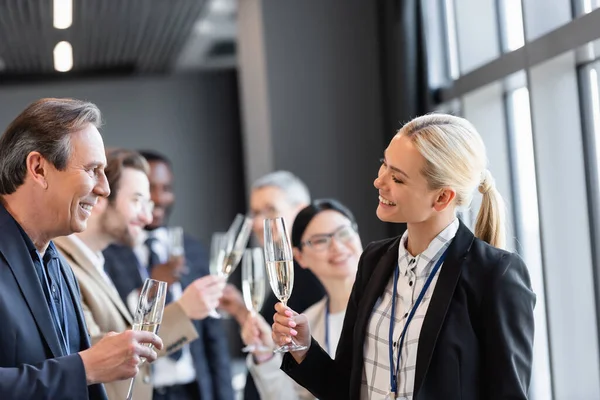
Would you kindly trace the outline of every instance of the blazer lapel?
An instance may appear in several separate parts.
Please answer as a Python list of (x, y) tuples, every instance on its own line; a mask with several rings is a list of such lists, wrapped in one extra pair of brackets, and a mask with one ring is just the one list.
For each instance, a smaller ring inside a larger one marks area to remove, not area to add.
[(81, 349), (85, 349), (90, 348), (91, 344), (81, 304), (81, 299), (79, 289), (77, 285), (72, 271), (68, 266), (68, 264), (62, 256), (59, 256), (61, 272), (68, 288), (78, 321), (81, 341)]
[(63, 355), (58, 336), (55, 330), (48, 305), (32, 259), (17, 223), (3, 206), (0, 204), (0, 232), (2, 232), (0, 239), (0, 250), (13, 274), (17, 283), (43, 337), (55, 358)]
[[(365, 270), (362, 272), (367, 274), (371, 273), (371, 276), (363, 286), (365, 291), (360, 299), (360, 304), (358, 309), (355, 330), (354, 334), (356, 338), (355, 343), (359, 344), (355, 351), (362, 362), (364, 356), (363, 352), (367, 326), (374, 307), (376, 303), (381, 296), (393, 273), (394, 269), (397, 265), (398, 253), (398, 249), (401, 237), (399, 237), (389, 245), (387, 251), (379, 259), (374, 269), (370, 270)], [(368, 263), (373, 262), (372, 257), (368, 260), (364, 260), (363, 268), (368, 267)], [(360, 383), (361, 377), (355, 377)], [(362, 374), (362, 364), (360, 370)]]
[(447, 312), (461, 274), (461, 268), (464, 260), (474, 240), (474, 236), (468, 228), (460, 220), (460, 226), (448, 250), (448, 254), (440, 270), (438, 279), (424, 320), (419, 338), (414, 387), (414, 397), (416, 398), (428, 369), (438, 336), (440, 332)]
[(55, 244), (57, 244), (60, 250), (65, 252), (80, 268), (82, 268), (109, 297), (122, 316), (128, 323), (130, 325), (132, 325), (132, 318), (122, 301), (115, 287), (109, 285), (90, 259), (82, 252), (74, 241), (68, 236), (54, 239)]

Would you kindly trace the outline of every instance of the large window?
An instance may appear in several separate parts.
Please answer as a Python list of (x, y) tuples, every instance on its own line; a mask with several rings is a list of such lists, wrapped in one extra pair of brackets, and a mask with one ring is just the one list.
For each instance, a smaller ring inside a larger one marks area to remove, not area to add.
[(585, 14), (589, 13), (596, 9), (600, 7), (600, 0), (575, 0), (575, 9), (578, 15)]
[[(600, 0), (427, 0), (437, 2), (438, 18), (445, 34), (428, 37), (428, 44), (437, 39), (437, 48), (443, 47), (446, 58), (439, 63), (446, 69), (445, 79), (431, 82), (436, 94), (436, 109), (458, 112), (471, 121), (480, 132), (488, 150), (489, 165), (509, 211), (509, 250), (518, 252), (526, 261), (536, 295), (534, 361), (530, 398), (534, 400), (600, 399), (600, 77)], [(470, 224), (479, 208), (477, 194), (471, 212), (462, 214)], [(457, 101), (462, 107), (448, 107)]]
[(525, 40), (523, 21), (522, 6), (521, 0), (499, 0), (501, 6), (500, 11), (501, 23), (502, 41), (504, 51), (512, 51), (524, 46)]
[(522, 87), (510, 92), (507, 97), (507, 112), (509, 123), (510, 140), (514, 201), (514, 209), (516, 216), (517, 249), (522, 256), (529, 269), (533, 289), (537, 297), (537, 302), (535, 310), (535, 319), (536, 327), (534, 343), (534, 364), (531, 393), (533, 398), (551, 400), (552, 396), (549, 358), (545, 301), (545, 296), (538, 202), (538, 194), (529, 93), (527, 87)]

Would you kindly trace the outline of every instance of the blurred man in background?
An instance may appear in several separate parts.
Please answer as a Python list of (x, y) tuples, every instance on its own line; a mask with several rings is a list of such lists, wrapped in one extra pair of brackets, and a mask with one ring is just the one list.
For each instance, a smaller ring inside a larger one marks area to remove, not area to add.
[[(107, 272), (111, 277), (124, 301), (131, 307), (144, 277), (149, 276), (169, 283), (169, 295), (174, 300), (179, 299), (188, 286), (198, 278), (209, 274), (207, 253), (200, 243), (188, 235), (183, 236), (184, 257), (172, 257), (169, 253), (168, 219), (175, 202), (175, 195), (173, 189), (173, 172), (171, 162), (161, 154), (143, 151), (141, 153), (149, 164), (150, 195), (154, 205), (152, 221), (141, 235), (139, 243), (134, 249), (116, 245), (109, 246), (104, 252)], [(230, 358), (226, 335), (220, 320), (208, 318), (194, 322), (199, 338), (170, 356), (161, 358), (154, 366), (154, 400), (191, 400), (202, 399), (229, 400), (233, 399)]]
[[(276, 171), (260, 178), (253, 183), (250, 195), (250, 213), (253, 218), (253, 231), (255, 238), (262, 247), (264, 243), (264, 229), (263, 220), (269, 218), (283, 217), (290, 235), (296, 214), (310, 203), (310, 194), (306, 185), (295, 175), (287, 171)], [(310, 270), (302, 268), (294, 262), (294, 284), (293, 293), (288, 302), (288, 306), (300, 313), (323, 298), (325, 291), (321, 283)], [(248, 312), (240, 292), (236, 287), (230, 284), (227, 287), (221, 300), (221, 307), (236, 319), (242, 327)], [(273, 324), (274, 307), (278, 300), (269, 287), (265, 301), (260, 313), (269, 324)], [(259, 396), (251, 376), (247, 373), (247, 381), (244, 394), (244, 400), (258, 400)]]
[[(109, 198), (99, 198), (93, 209), (85, 231), (57, 238), (54, 243), (72, 267), (81, 289), (83, 309), (87, 327), (93, 343), (98, 341), (109, 332), (121, 332), (132, 327), (132, 315), (116, 290), (112, 281), (105, 272), (102, 251), (112, 243), (132, 247), (144, 228), (152, 219), (152, 205), (148, 181), (149, 165), (139, 153), (122, 149), (107, 150), (107, 165), (105, 172), (111, 191)], [(197, 280), (186, 288), (180, 298), (165, 307), (159, 334), (165, 346), (159, 356), (176, 353), (184, 345), (194, 340), (198, 337), (192, 320), (205, 318), (218, 303), (225, 281), (217, 277), (207, 276)], [(153, 385), (150, 365), (142, 364), (135, 382), (133, 398), (137, 400), (151, 400), (153, 395)], [(130, 381), (122, 380), (105, 385), (109, 399), (122, 400), (127, 397)]]

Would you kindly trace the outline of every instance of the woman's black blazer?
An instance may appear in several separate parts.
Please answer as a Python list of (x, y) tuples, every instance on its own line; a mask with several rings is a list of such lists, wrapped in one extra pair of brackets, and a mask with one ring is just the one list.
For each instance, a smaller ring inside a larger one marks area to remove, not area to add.
[[(414, 384), (413, 400), (460, 400), (526, 399), (531, 378), (535, 295), (531, 289), (529, 276), (526, 266), (518, 255), (495, 248), (476, 238), (461, 221), (458, 231), (450, 246), (433, 293), (420, 333)], [(368, 244), (361, 257), (355, 282), (349, 301), (335, 359), (331, 359), (314, 339), (303, 362), (298, 365), (289, 353), (285, 355), (281, 368), (296, 381), (322, 400), (334, 399), (359, 400), (363, 369), (363, 353), (366, 329), (374, 306), (391, 278), (397, 263), (400, 237)]]

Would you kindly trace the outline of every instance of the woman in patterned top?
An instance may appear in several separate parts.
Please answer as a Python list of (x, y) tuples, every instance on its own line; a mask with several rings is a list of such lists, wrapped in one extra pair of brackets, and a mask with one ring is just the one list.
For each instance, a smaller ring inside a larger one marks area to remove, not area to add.
[[(385, 222), (406, 223), (407, 231), (401, 236), (373, 243), (366, 247), (361, 257), (354, 287), (350, 297), (337, 352), (334, 361), (311, 336), (311, 328), (306, 317), (277, 303), (272, 336), (278, 346), (290, 342), (292, 336), (296, 343), (309, 346), (308, 350), (286, 353), (281, 368), (319, 399), (406, 399), (425, 400), (526, 399), (531, 377), (535, 295), (532, 291), (526, 266), (518, 255), (505, 251), (504, 204), (487, 167), (485, 147), (479, 134), (467, 120), (450, 115), (432, 114), (416, 118), (401, 128), (387, 148), (374, 184), (379, 193), (378, 218)], [(483, 195), (474, 233), (457, 218), (457, 208), (469, 205), (476, 188)]]

